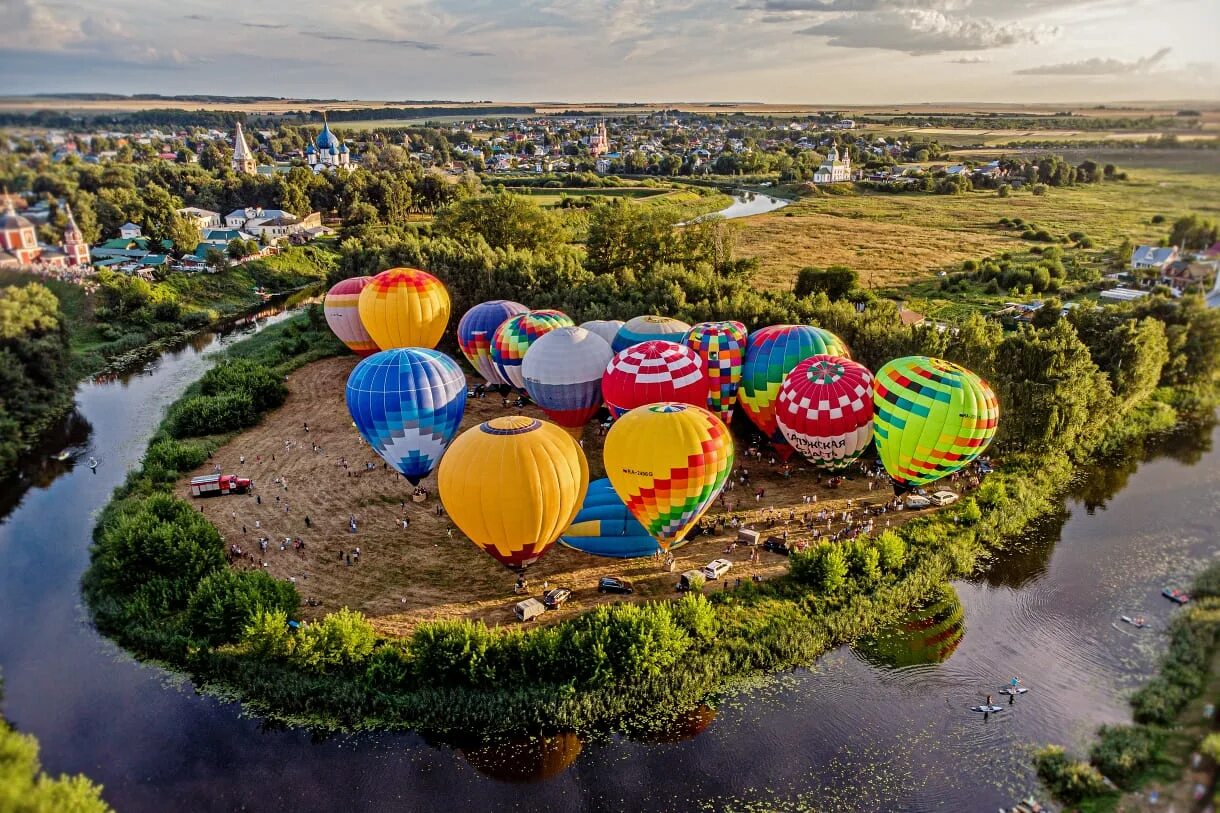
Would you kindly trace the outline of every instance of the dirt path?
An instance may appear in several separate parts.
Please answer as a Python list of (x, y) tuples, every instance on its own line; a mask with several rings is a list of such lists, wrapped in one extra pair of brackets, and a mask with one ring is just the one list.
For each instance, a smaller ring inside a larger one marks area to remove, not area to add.
[[(405, 634), (424, 619), (479, 618), (491, 625), (515, 623), (511, 607), (524, 596), (513, 595), (515, 576), (476, 547), (440, 513), (434, 474), (421, 484), (433, 495), (421, 505), (411, 501), (412, 485), (384, 465), (359, 436), (347, 412), (342, 391), (356, 359), (345, 357), (319, 361), (294, 372), (288, 380), (290, 394), (284, 406), (219, 450), (196, 474), (209, 473), (213, 467), (252, 478), (257, 486), (252, 495), (195, 500), (229, 543), (239, 545), (247, 555), (237, 567), (264, 567), (275, 578), (294, 579), (302, 598), (321, 602), (301, 609), (308, 619), (345, 605), (364, 612), (383, 633)], [(749, 549), (724, 550), (736, 531), (727, 527), (719, 533), (701, 537), (676, 550), (675, 573), (666, 572), (652, 559), (620, 560), (598, 558), (558, 545), (528, 570), (532, 595), (540, 595), (544, 583), (572, 588), (574, 597), (562, 610), (547, 613), (547, 621), (571, 616), (600, 602), (673, 598), (677, 574), (722, 556), (733, 561), (733, 569), (721, 584), (710, 583), (707, 591), (758, 575), (767, 579), (784, 572), (787, 557), (759, 550), (760, 561), (751, 564)], [(789, 479), (782, 477), (764, 460), (743, 460), (739, 443), (737, 464), (751, 471), (751, 486), (728, 490), (714, 511), (732, 510), (765, 536), (788, 533), (791, 543), (828, 530), (824, 521), (815, 530), (802, 526), (802, 515), (825, 509), (837, 515), (829, 530), (845, 526), (839, 518), (849, 502), (880, 504), (889, 498), (888, 487), (869, 488), (869, 480), (858, 474), (835, 491), (824, 486), (825, 475), (798, 468)], [(498, 415), (520, 413), (545, 419), (535, 407), (507, 408), (499, 397), (468, 400), (462, 430)], [(620, 575), (633, 581), (637, 593), (629, 598), (599, 595), (594, 588), (602, 575)], [(593, 478), (603, 476), (599, 431), (591, 424), (582, 436)], [(876, 517), (878, 527), (912, 518), (910, 511)], [(283, 539), (303, 539), (305, 550), (281, 549)], [(348, 531), (348, 517), (357, 517), (358, 533)], [(266, 553), (259, 552), (259, 537), (271, 539)], [(178, 484), (179, 493), (188, 497), (187, 478)], [(765, 497), (755, 502), (756, 488), (765, 488)], [(359, 557), (347, 562), (358, 547)], [(804, 504), (805, 495), (818, 502)]]

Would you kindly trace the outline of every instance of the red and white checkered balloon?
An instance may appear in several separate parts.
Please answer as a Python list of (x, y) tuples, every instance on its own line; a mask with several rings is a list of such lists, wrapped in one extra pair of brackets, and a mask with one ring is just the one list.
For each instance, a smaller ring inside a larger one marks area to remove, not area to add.
[(652, 340), (630, 347), (617, 353), (608, 365), (602, 379), (602, 395), (612, 415), (616, 418), (633, 408), (660, 402), (679, 402), (706, 408), (707, 388), (702, 359), (687, 346), (663, 340)]
[(842, 469), (858, 458), (872, 441), (873, 432), (872, 373), (861, 364), (838, 356), (816, 355), (801, 362), (785, 378), (777, 398), (776, 419), (782, 434), (789, 444), (811, 462), (831, 470)]

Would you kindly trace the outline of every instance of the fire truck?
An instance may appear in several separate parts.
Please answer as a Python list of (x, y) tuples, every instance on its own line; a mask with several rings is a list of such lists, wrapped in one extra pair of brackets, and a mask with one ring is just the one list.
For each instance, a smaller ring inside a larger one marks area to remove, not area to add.
[(233, 475), (211, 474), (192, 478), (190, 482), (190, 492), (193, 497), (204, 497), (246, 493), (252, 485), (251, 480)]

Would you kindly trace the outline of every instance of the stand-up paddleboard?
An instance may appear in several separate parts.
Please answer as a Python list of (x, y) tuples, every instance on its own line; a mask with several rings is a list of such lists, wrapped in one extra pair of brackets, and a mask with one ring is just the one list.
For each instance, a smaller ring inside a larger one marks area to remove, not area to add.
[(970, 708), (970, 711), (984, 713), (993, 713), (1002, 711), (1004, 708), (1003, 706), (993, 705), (989, 706), (983, 705), (977, 705)]
[(1019, 695), (1029, 692), (1028, 688), (1023, 686), (1018, 688), (1006, 687), (1000, 690), (1000, 693), (1007, 695)]

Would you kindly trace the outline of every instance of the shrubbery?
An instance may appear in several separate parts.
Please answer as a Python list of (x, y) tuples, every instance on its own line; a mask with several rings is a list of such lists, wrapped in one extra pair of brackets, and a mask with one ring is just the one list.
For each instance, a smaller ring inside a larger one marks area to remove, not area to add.
[(176, 438), (196, 437), (224, 433), (251, 426), (258, 422), (259, 415), (249, 394), (245, 392), (229, 392), (219, 395), (201, 395), (188, 398), (175, 404), (168, 412), (168, 431)]
[(1084, 799), (1111, 793), (1102, 775), (1095, 767), (1084, 761), (1069, 759), (1063, 748), (1056, 746), (1047, 746), (1035, 753), (1035, 765), (1039, 777), (1047, 786), (1057, 799), (1069, 804), (1074, 804)]
[(237, 640), (246, 626), (258, 613), (267, 612), (293, 613), (297, 610), (299, 598), (295, 589), (290, 583), (275, 580), (261, 570), (238, 570), (224, 568), (210, 573), (200, 581), (189, 601), (187, 611), (187, 628), (192, 637), (209, 645), (216, 645)]

